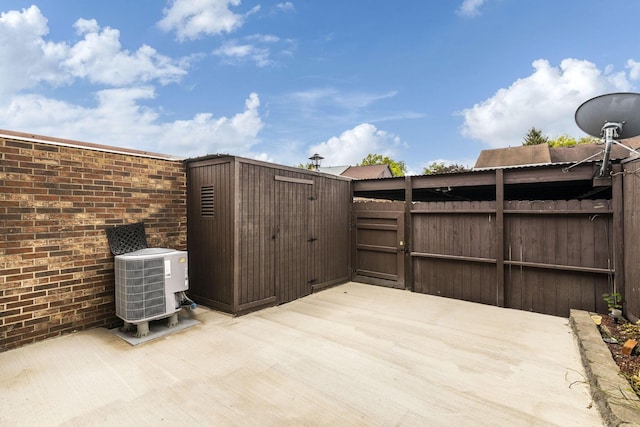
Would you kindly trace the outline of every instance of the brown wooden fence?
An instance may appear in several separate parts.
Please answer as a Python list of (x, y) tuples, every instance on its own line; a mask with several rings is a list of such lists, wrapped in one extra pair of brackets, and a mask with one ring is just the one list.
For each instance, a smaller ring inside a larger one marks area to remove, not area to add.
[(591, 310), (605, 310), (601, 295), (608, 290), (612, 274), (611, 210), (608, 201), (598, 200), (567, 201), (506, 201), (504, 211), (503, 244), (499, 246), (495, 202), (437, 202), (417, 203), (412, 210), (413, 238), (411, 255), (414, 272), (414, 287), (416, 291), (549, 314), (568, 316), (570, 307)]
[[(354, 183), (355, 195), (360, 191), (372, 197), (377, 189), (388, 196), (403, 196), (406, 201), (386, 202), (354, 202), (352, 213), (354, 233), (353, 279), (364, 282), (410, 289), (417, 292), (567, 317), (571, 308), (602, 312), (608, 311), (602, 295), (615, 289), (624, 293), (623, 276), (621, 181), (617, 178), (608, 181), (589, 184), (590, 169), (584, 168), (573, 176), (560, 173), (556, 170), (535, 170), (493, 171), (449, 177), (416, 177), (393, 181)], [(519, 194), (531, 191), (530, 183), (538, 182), (538, 187), (545, 188), (544, 180), (565, 180), (566, 184), (545, 187), (557, 191), (554, 195), (563, 197), (571, 192), (572, 184), (581, 194), (602, 193), (604, 188), (615, 197), (603, 199), (537, 200), (509, 200), (504, 193)], [(473, 201), (412, 201), (412, 197), (441, 198), (457, 192), (459, 199), (463, 196), (489, 199)], [(404, 227), (383, 223), (392, 218), (401, 218)], [(397, 268), (396, 253), (404, 257), (404, 268)]]
[[(613, 279), (612, 212), (609, 200), (556, 201), (505, 201), (501, 228), (497, 219), (496, 201), (468, 202), (418, 202), (412, 205), (410, 212), (410, 236), (406, 236), (409, 249), (407, 254), (411, 280), (405, 286), (417, 292), (567, 317), (571, 308), (606, 312), (602, 294), (609, 291)], [(356, 244), (356, 254), (354, 258), (355, 280), (376, 284), (401, 287), (388, 272), (395, 271), (395, 254), (402, 253), (401, 236), (387, 234), (396, 232), (393, 227), (373, 227), (377, 233), (387, 233), (384, 246), (381, 242), (367, 245), (362, 238)], [(358, 220), (369, 219), (364, 224), (356, 225), (356, 235), (362, 235), (364, 229), (371, 233), (371, 226), (377, 224), (372, 218), (390, 217), (390, 210), (395, 209), (395, 217), (404, 215), (403, 203), (354, 203), (352, 216)]]
[(419, 292), (490, 304), (498, 304), (498, 283), (496, 279), (496, 235), (495, 202), (418, 202), (411, 208), (411, 241), (410, 264), (413, 271), (413, 289)]
[(624, 241), (620, 243), (624, 244), (624, 287), (625, 299), (624, 306), (625, 316), (630, 320), (636, 322), (640, 317), (640, 201), (640, 160), (636, 159), (625, 164), (622, 176), (624, 193), (623, 197), (624, 203)]

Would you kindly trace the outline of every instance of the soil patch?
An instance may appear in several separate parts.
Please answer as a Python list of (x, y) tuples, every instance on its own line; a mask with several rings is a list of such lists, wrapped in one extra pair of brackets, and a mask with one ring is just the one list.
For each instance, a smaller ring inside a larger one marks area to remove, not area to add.
[[(634, 324), (629, 322), (625, 319), (616, 320), (608, 315), (602, 315), (602, 321), (599, 330), (612, 355), (614, 361), (618, 366), (622, 375), (628, 380), (637, 395), (640, 397), (640, 324)], [(625, 343), (631, 339), (635, 340), (639, 343), (634, 347), (629, 355), (623, 353)]]

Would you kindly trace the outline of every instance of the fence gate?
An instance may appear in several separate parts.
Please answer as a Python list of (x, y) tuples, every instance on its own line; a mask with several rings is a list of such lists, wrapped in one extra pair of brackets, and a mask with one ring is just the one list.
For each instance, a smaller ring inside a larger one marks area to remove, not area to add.
[(404, 212), (358, 210), (354, 208), (352, 217), (353, 231), (352, 235), (353, 243), (353, 271), (352, 280), (360, 282), (397, 288), (405, 288), (404, 261), (405, 248), (404, 231)]

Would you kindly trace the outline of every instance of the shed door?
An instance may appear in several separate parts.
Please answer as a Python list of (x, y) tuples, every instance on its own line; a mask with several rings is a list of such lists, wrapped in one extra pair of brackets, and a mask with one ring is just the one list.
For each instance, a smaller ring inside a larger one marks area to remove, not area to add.
[(310, 212), (313, 181), (310, 180), (276, 176), (276, 221), (274, 237), (275, 241), (275, 289), (278, 304), (286, 303), (310, 294), (312, 282), (310, 276), (310, 257), (314, 238), (311, 234)]
[(404, 258), (406, 245), (404, 241), (404, 212), (372, 211), (353, 212), (353, 247), (354, 281), (398, 288), (405, 288), (404, 265)]

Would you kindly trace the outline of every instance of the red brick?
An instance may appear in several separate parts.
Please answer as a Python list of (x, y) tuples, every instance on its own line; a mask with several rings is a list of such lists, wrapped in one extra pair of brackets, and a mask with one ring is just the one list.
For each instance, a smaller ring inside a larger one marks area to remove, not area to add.
[(27, 343), (22, 338), (22, 336), (18, 335), (19, 336), (14, 336), (8, 337), (3, 339), (0, 343), (2, 343), (2, 347), (0, 347), (0, 351), (3, 351), (18, 347)]
[(28, 273), (26, 274), (22, 274), (9, 276), (6, 278), (10, 281), (20, 281), (34, 278), (34, 274), (32, 273)]
[(33, 324), (30, 326), (22, 326), (6, 332), (7, 336), (11, 336), (22, 335), (24, 334), (33, 332), (34, 328)]
[(46, 292), (44, 291), (39, 291), (37, 292), (31, 292), (20, 295), (20, 300), (25, 300), (32, 299), (46, 295)]
[(46, 270), (49, 267), (45, 265), (40, 265), (42, 266), (38, 266), (26, 267), (22, 268), (22, 273), (28, 273)]
[(43, 303), (35, 305), (33, 304), (22, 308), (23, 313), (29, 313), (40, 310), (45, 309), (49, 306), (49, 303)]
[(33, 305), (33, 301), (27, 300), (22, 300), (24, 301), (20, 301), (12, 302), (7, 304), (7, 309), (11, 310), (13, 308), (19, 308), (24, 307), (28, 305)]
[(43, 316), (45, 317), (41, 317), (35, 318), (31, 320), (26, 320), (24, 323), (25, 326), (29, 326), (45, 322), (49, 322), (51, 321), (49, 316)]
[(10, 328), (13, 329), (11, 326), (13, 324), (20, 326), (24, 320), (30, 319), (33, 317), (30, 313), (28, 314), (20, 314), (12, 316), (8, 316), (4, 318), (5, 322), (5, 324), (9, 325)]

